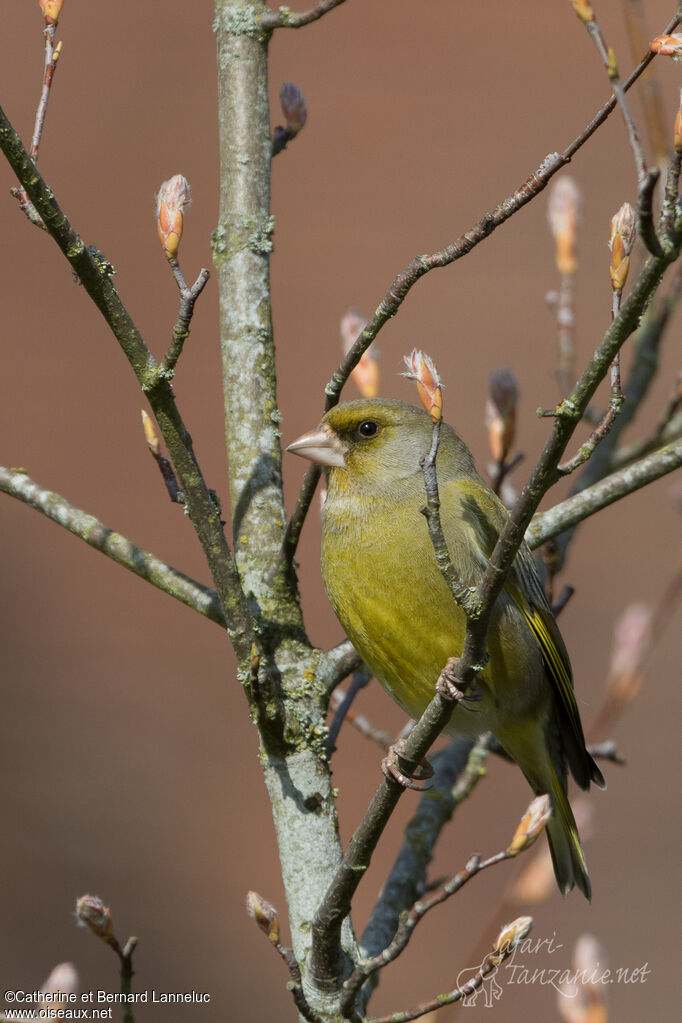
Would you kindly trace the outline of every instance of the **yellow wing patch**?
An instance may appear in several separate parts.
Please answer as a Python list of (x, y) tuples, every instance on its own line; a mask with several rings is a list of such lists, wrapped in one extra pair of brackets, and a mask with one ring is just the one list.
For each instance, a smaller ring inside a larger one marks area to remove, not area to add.
[(570, 671), (555, 642), (542, 611), (530, 607), (519, 593), (510, 593), (539, 644), (548, 675), (553, 684), (562, 709), (565, 713), (576, 736), (582, 736), (582, 727), (573, 689)]

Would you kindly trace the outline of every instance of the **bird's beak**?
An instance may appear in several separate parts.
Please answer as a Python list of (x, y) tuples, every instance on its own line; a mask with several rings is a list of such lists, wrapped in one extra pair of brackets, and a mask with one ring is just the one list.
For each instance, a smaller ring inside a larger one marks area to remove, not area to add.
[(325, 427), (321, 426), (301, 436), (286, 448), (287, 451), (308, 459), (313, 462), (326, 467), (346, 468), (345, 454), (342, 445), (337, 435)]

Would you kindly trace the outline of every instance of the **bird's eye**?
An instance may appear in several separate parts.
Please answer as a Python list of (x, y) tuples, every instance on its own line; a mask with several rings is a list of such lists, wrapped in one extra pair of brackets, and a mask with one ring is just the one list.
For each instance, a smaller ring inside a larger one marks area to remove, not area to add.
[(359, 436), (363, 439), (367, 439), (375, 437), (379, 431), (379, 424), (372, 420), (365, 420), (360, 423), (357, 431)]

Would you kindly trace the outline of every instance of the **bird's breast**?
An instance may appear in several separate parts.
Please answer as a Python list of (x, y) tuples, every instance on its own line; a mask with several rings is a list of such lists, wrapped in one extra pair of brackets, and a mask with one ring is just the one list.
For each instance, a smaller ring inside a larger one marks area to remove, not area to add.
[(366, 663), (395, 700), (412, 716), (419, 716), (433, 695), (435, 682), (447, 659), (461, 652), (466, 623), (463, 613), (455, 603), (437, 567), (425, 520), (418, 507), (386, 507), (377, 502), (350, 509), (346, 499), (325, 509), (322, 551), (322, 571), (329, 599), (345, 631)]

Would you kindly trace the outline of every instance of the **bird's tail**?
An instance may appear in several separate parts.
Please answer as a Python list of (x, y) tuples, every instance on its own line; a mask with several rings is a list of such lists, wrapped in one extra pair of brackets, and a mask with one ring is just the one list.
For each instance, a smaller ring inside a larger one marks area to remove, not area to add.
[(547, 834), (556, 880), (561, 891), (565, 896), (575, 885), (581, 890), (587, 899), (591, 900), (591, 885), (576, 823), (564, 788), (552, 765), (550, 794), (553, 810), (553, 814), (546, 827)]

